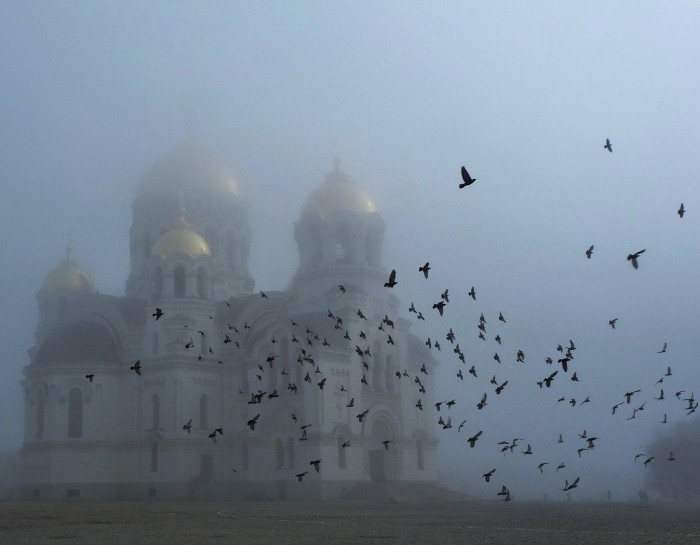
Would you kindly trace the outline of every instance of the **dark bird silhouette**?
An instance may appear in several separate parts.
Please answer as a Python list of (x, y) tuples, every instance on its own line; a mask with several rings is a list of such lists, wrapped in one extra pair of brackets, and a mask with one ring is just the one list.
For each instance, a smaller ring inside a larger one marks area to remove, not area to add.
[(507, 323), (504, 317), (503, 318), (503, 314), (499, 312), (499, 317), (498, 319), (504, 323)]
[(677, 212), (681, 219), (682, 218), (683, 218), (685, 211), (684, 205), (682, 202)]
[(491, 482), (490, 481), (491, 476), (495, 473), (496, 469), (497, 468), (495, 468), (490, 471), (482, 475), (487, 483)]
[(141, 364), (140, 360), (137, 360), (134, 365), (130, 367), (131, 370), (135, 372), (136, 372), (136, 374), (140, 376), (141, 374)]
[(607, 149), (611, 154), (612, 152), (612, 146), (610, 142), (609, 138), (606, 138), (606, 142), (604, 146), (604, 149)]
[(86, 380), (87, 379), (91, 382), (93, 382), (94, 376), (94, 374), (89, 374), (85, 375)]
[(467, 441), (472, 449), (475, 446), (476, 442), (482, 434), (484, 430), (481, 430), (467, 440)]
[(439, 312), (441, 317), (442, 315), (443, 317), (444, 308), (446, 304), (447, 303), (443, 300), (442, 300), (437, 303), (434, 303), (432, 307), (433, 309), (437, 309)]
[(187, 422), (187, 423), (183, 425), (182, 429), (185, 430), (189, 434), (191, 433), (192, 421), (191, 417)]
[(156, 312), (151, 315), (154, 317), (155, 317), (156, 321), (162, 317), (164, 313), (163, 312), (160, 308), (156, 308), (155, 311)]
[(263, 291), (259, 290), (259, 292), (262, 298), (269, 299), (269, 298)]
[(419, 272), (423, 272), (425, 278), (427, 279), (428, 277), (429, 272), (430, 268), (429, 262), (427, 262), (421, 267), (419, 267)]
[(257, 414), (256, 416), (249, 420), (248, 420), (247, 424), (251, 430), (255, 430), (255, 426), (260, 416), (260, 414)]
[(594, 245), (591, 245), (586, 251), (585, 253), (587, 258), (590, 259), (593, 253), (594, 247)]
[(560, 489), (563, 491), (568, 491), (574, 488), (576, 488), (579, 482), (579, 477), (577, 477), (570, 485), (566, 479), (565, 482), (564, 488)]
[(500, 358), (497, 352), (494, 356), (493, 359), (500, 364), (501, 363)]
[(551, 375), (543, 380), (544, 383), (547, 388), (550, 388), (552, 381), (556, 375), (557, 375), (558, 371), (554, 371)]
[(642, 253), (643, 253), (647, 250), (645, 249), (642, 250), (632, 254), (628, 254), (627, 259), (629, 262), (630, 260), (634, 269), (638, 269), (638, 259)]
[(382, 443), (384, 446), (385, 450), (388, 450), (389, 446), (389, 444), (392, 442), (389, 440), (386, 440), (382, 441)]
[(396, 270), (392, 269), (388, 280), (384, 285), (384, 287), (391, 288), (393, 288), (398, 283), (396, 280)]
[(357, 418), (360, 423), (362, 423), (364, 418), (368, 414), (369, 410), (366, 410), (356, 416), (358, 417)]
[(636, 393), (640, 392), (641, 390), (638, 389), (638, 390), (631, 391), (624, 394), (624, 396), (626, 399), (626, 403), (629, 404), (631, 400), (631, 397)]
[(543, 475), (543, 468), (544, 466), (550, 464), (547, 462), (542, 462), (544, 463), (540, 463), (537, 467)]
[(488, 393), (484, 393), (480, 401), (477, 405), (477, 409), (479, 410), (483, 409), (484, 406), (486, 406), (487, 394)]
[(346, 288), (342, 285), (339, 285), (338, 287), (341, 292), (341, 293), (345, 293), (346, 292)]
[(212, 441), (212, 442), (216, 443), (217, 442), (216, 435), (217, 435), (215, 430), (214, 432), (210, 433), (208, 436)]
[(658, 353), (665, 353), (667, 349), (667, 344), (665, 341), (664, 344), (661, 350), (659, 351), (656, 352)]
[(475, 289), (473, 285), (467, 295), (473, 299), (474, 301), (476, 298)]
[(313, 466), (317, 473), (320, 473), (320, 464), (322, 460), (323, 459), (316, 459), (318, 460), (314, 460), (310, 461), (310, 465), (314, 465)]
[(646, 468), (646, 467), (649, 463), (655, 459), (655, 458), (656, 457), (652, 456), (648, 458), (643, 462), (644, 467)]
[(309, 473), (305, 471), (306, 472), (304, 472), (297, 474), (296, 475), (297, 480), (300, 482), (302, 482), (304, 476), (305, 476)]
[(472, 178), (469, 174), (467, 170), (463, 165), (461, 168), (462, 183), (458, 184), (460, 189), (468, 186), (472, 184), (476, 181), (476, 178)]
[(613, 319), (609, 320), (609, 324), (613, 330), (614, 328), (615, 330), (615, 325), (618, 320), (618, 318)]

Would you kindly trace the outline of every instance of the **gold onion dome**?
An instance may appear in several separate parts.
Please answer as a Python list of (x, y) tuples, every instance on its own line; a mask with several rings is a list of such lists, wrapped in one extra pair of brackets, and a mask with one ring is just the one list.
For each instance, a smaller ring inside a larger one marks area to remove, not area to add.
[(200, 255), (211, 255), (210, 249), (206, 241), (202, 237), (192, 230), (191, 226), (181, 216), (180, 220), (173, 229), (163, 234), (155, 243), (151, 252), (164, 258), (171, 254), (178, 252), (186, 253), (194, 258)]
[(314, 215), (325, 218), (338, 211), (345, 210), (361, 215), (370, 214), (376, 212), (375, 203), (368, 193), (339, 169), (339, 163), (336, 159), (335, 169), (327, 175), (325, 181), (309, 195), (302, 208), (301, 216)]
[(180, 143), (170, 155), (161, 159), (149, 169), (139, 187), (139, 194), (157, 196), (161, 198), (165, 195), (186, 191), (189, 195), (191, 191), (213, 190), (219, 192), (240, 196), (239, 186), (214, 157), (195, 141), (189, 139)]
[(77, 266), (71, 255), (71, 249), (69, 245), (66, 249), (66, 257), (59, 265), (49, 272), (44, 281), (40, 291), (46, 294), (63, 293), (95, 293), (95, 289), (91, 278), (87, 272), (81, 268)]

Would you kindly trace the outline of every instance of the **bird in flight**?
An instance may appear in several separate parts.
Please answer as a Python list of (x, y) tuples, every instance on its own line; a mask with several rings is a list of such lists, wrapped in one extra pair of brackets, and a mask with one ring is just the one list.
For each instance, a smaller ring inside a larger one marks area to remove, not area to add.
[(156, 321), (164, 314), (160, 308), (156, 308), (155, 311), (156, 312), (151, 315), (154, 317), (155, 317)]
[(305, 476), (309, 473), (305, 471), (306, 472), (304, 472), (297, 474), (296, 475), (297, 480), (300, 482), (302, 482), (304, 476)]
[(427, 262), (421, 267), (419, 267), (419, 272), (423, 272), (425, 278), (427, 279), (428, 277), (429, 272), (430, 268), (429, 262)]
[(588, 259), (591, 259), (592, 254), (594, 249), (594, 245), (591, 245), (586, 251), (585, 253)]
[(677, 212), (681, 219), (682, 218), (683, 218), (685, 212), (684, 205), (682, 202)]
[(475, 434), (475, 435), (471, 437), (467, 440), (471, 448), (472, 447), (473, 448), (474, 447), (476, 442), (481, 435), (482, 435), (483, 431), (480, 431)]
[(190, 418), (187, 423), (183, 425), (183, 430), (187, 431), (188, 434), (192, 433), (191, 432), (192, 423), (192, 419)]
[(487, 483), (491, 482), (490, 481), (491, 476), (495, 473), (496, 469), (495, 468), (490, 471), (482, 475)]
[(613, 319), (609, 320), (609, 324), (613, 330), (614, 328), (615, 330), (615, 325), (618, 320), (618, 318)]
[(471, 297), (473, 300), (477, 300), (476, 299), (475, 289), (473, 285), (467, 295)]
[(134, 371), (138, 375), (140, 376), (141, 374), (141, 364), (140, 360), (137, 360), (134, 365), (129, 368)]
[(346, 288), (342, 285), (339, 285), (338, 287), (341, 292), (341, 293), (345, 293), (346, 292)]
[(252, 430), (256, 429), (255, 428), (255, 426), (260, 416), (260, 414), (257, 414), (257, 415), (248, 421), (247, 424), (250, 428)]
[(638, 269), (638, 263), (637, 259), (638, 259), (640, 255), (646, 251), (646, 249), (637, 252), (633, 254), (628, 254), (627, 259), (627, 260), (632, 262), (634, 269)]
[(322, 460), (323, 459), (316, 459), (318, 460), (314, 460), (310, 461), (310, 465), (313, 465), (317, 473), (320, 473), (320, 464)]
[(660, 354), (662, 353), (665, 353), (667, 348), (667, 343), (665, 342), (661, 350), (656, 352)]
[(92, 382), (94, 378), (94, 374), (88, 374), (84, 376), (86, 377), (84, 378), (88, 379), (91, 383)]
[(606, 142), (604, 146), (604, 149), (606, 149), (610, 152), (612, 153), (612, 146), (610, 142), (609, 138), (606, 138)]
[(459, 188), (463, 188), (470, 185), (476, 181), (476, 178), (472, 178), (469, 174), (467, 170), (463, 165), (461, 168), (461, 174), (463, 181), (464, 182), (460, 183)]
[(384, 287), (391, 288), (392, 288), (397, 284), (396, 277), (396, 270), (392, 269), (388, 280), (384, 285)]

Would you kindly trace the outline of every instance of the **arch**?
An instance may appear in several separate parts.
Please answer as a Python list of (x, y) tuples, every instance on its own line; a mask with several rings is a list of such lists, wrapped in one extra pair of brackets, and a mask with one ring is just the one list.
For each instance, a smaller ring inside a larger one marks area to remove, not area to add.
[(77, 387), (74, 387), (69, 390), (68, 399), (68, 438), (78, 438), (82, 437), (83, 421), (83, 394), (81, 389)]
[(175, 297), (184, 297), (186, 288), (186, 278), (184, 266), (179, 264), (175, 267), (173, 276), (174, 278), (174, 286), (173, 293)]
[(197, 274), (197, 291), (199, 299), (208, 299), (209, 283), (207, 271), (204, 267), (199, 267)]
[(209, 406), (208, 394), (204, 393), (200, 395), (199, 412), (199, 420), (200, 428), (204, 429), (208, 428), (208, 412)]

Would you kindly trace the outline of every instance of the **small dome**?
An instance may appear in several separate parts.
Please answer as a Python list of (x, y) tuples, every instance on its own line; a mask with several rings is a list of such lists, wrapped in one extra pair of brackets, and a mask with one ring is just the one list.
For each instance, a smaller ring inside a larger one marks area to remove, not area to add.
[(139, 187), (138, 194), (144, 196), (157, 196), (161, 198), (165, 195), (182, 192), (189, 193), (193, 190), (212, 190), (233, 195), (240, 196), (240, 191), (237, 183), (202, 146), (191, 140), (186, 140), (177, 146), (173, 153), (159, 161), (150, 168)]
[(343, 173), (336, 162), (336, 168), (327, 176), (325, 181), (309, 195), (302, 208), (301, 215), (315, 215), (324, 218), (340, 210), (347, 210), (362, 215), (376, 212), (376, 205), (368, 193)]
[(152, 250), (153, 254), (165, 257), (176, 252), (182, 252), (194, 257), (201, 255), (211, 255), (210, 249), (206, 241), (199, 235), (192, 230), (190, 225), (181, 219), (179, 223), (172, 229), (161, 236), (154, 244)]
[(68, 249), (66, 258), (55, 268), (48, 274), (43, 283), (40, 291), (46, 294), (63, 293), (95, 293), (94, 285), (88, 273), (84, 270), (76, 265), (74, 261), (70, 256), (70, 252)]

